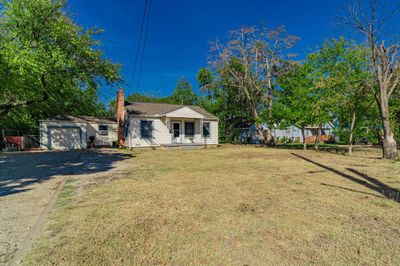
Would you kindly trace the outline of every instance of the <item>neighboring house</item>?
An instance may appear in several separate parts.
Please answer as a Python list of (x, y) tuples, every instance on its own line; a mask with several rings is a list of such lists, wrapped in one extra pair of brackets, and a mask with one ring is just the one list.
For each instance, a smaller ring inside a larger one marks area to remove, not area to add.
[[(272, 134), (277, 142), (281, 141), (294, 142), (303, 143), (303, 138), (301, 129), (295, 126), (291, 126), (283, 129), (276, 128), (272, 130)], [(255, 124), (248, 128), (243, 128), (239, 129), (239, 143), (255, 144), (259, 144), (258, 134), (256, 128)], [(329, 142), (334, 140), (333, 133), (333, 126), (330, 122), (326, 124), (321, 127), (321, 141)], [(307, 143), (314, 143), (317, 133), (318, 127), (313, 126), (305, 127), (305, 137)], [(262, 124), (265, 130), (269, 127), (265, 124)]]
[(44, 120), (40, 120), (40, 135), (41, 149), (56, 150), (67, 150), (84, 149), (90, 147), (102, 147), (115, 145), (117, 141), (117, 123), (115, 119), (100, 118), (88, 116), (81, 116), (77, 117), (71, 116), (59, 116), (54, 119)]
[(194, 147), (201, 147), (218, 145), (218, 118), (197, 106), (176, 105), (159, 103), (125, 102), (125, 145), (130, 148), (147, 147), (183, 147), (187, 146)]

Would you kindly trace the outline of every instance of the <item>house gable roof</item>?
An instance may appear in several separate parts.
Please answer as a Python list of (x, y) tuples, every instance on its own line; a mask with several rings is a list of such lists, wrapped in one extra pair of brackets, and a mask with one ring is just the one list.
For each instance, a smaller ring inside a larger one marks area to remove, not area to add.
[(173, 117), (190, 118), (205, 118), (205, 116), (194, 110), (186, 106), (182, 106), (184, 107), (179, 108), (165, 114), (168, 117)]
[(219, 119), (205, 110), (198, 106), (180, 105), (161, 103), (155, 103), (133, 102), (125, 102), (125, 108), (129, 115), (146, 116), (165, 116), (169, 113), (186, 107), (204, 117), (204, 119), (215, 120)]

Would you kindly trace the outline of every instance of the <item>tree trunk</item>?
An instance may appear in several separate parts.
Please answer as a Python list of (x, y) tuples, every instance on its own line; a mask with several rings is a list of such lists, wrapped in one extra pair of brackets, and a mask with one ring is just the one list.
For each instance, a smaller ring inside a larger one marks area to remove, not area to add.
[(261, 146), (266, 146), (267, 142), (266, 135), (265, 137), (265, 132), (264, 128), (262, 124), (256, 124), (256, 128), (259, 139)]
[(389, 117), (389, 109), (388, 98), (386, 92), (386, 90), (381, 89), (381, 102), (380, 106), (381, 116), (383, 126), (384, 134), (382, 146), (383, 148), (383, 157), (386, 159), (395, 159), (399, 156), (397, 146), (397, 144), (394, 138), (394, 134), (391, 125)]
[(307, 150), (307, 145), (305, 135), (305, 128), (303, 127), (301, 127), (301, 131), (303, 140), (303, 150)]
[(315, 150), (318, 151), (319, 151), (320, 134), (321, 128), (321, 127), (318, 127), (316, 137), (315, 146)]
[(380, 129), (376, 129), (375, 132), (376, 137), (378, 141), (378, 144), (381, 148), (382, 152), (382, 157), (384, 157), (383, 141), (383, 137)]
[(266, 144), (269, 146), (274, 146), (274, 138), (272, 134), (272, 130), (269, 128), (268, 128), (265, 133), (266, 134), (265, 138), (266, 136)]
[[(272, 119), (273, 97), (274, 87), (272, 83), (272, 74), (270, 69), (267, 73), (266, 77), (267, 81), (268, 93), (267, 95), (268, 99), (267, 103), (268, 107), (268, 121), (270, 127)], [(274, 146), (274, 138), (272, 134), (272, 131), (269, 127), (266, 133), (266, 137), (267, 145), (270, 146)]]
[[(266, 134), (265, 130), (262, 124), (260, 124), (256, 123), (256, 128), (258, 135), (261, 146), (266, 146), (268, 143), (268, 133)], [(252, 107), (252, 112), (255, 119), (257, 121), (259, 117), (258, 112), (254, 103)]]
[(349, 139), (349, 155), (352, 155), (353, 147), (353, 143), (352, 145), (353, 139), (353, 134), (356, 118), (356, 113), (354, 109), (353, 111), (351, 125)]

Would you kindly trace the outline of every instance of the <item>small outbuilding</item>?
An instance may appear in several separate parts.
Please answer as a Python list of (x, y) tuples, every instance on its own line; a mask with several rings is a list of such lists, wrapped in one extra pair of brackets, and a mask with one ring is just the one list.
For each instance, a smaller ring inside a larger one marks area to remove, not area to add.
[(40, 137), (41, 149), (54, 150), (72, 150), (83, 149), (93, 147), (99, 147), (112, 146), (116, 144), (118, 138), (117, 133), (117, 124), (116, 119), (102, 118), (87, 116), (59, 116), (53, 119), (43, 120), (40, 121)]

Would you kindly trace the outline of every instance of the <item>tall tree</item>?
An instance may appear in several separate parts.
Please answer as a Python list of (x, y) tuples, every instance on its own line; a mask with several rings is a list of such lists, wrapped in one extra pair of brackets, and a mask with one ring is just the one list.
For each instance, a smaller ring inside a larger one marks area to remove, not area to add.
[[(286, 64), (285, 57), (289, 56), (284, 52), (292, 47), (299, 38), (288, 34), (283, 26), (281, 26), (273, 30), (269, 30), (265, 28), (251, 27), (243, 27), (238, 30), (230, 32), (227, 43), (223, 44), (218, 40), (212, 44), (211, 51), (210, 69), (217, 78), (214, 80), (221, 86), (236, 87), (239, 94), (243, 95), (249, 109), (257, 126), (257, 132), (260, 138), (261, 144), (269, 144), (273, 141), (270, 128), (266, 133), (261, 123), (268, 121), (271, 116), (272, 105), (276, 79)], [(227, 84), (223, 84), (221, 74), (228, 75), (231, 77), (225, 80), (231, 82)]]
[(243, 93), (241, 93), (240, 88), (228, 70), (228, 68), (222, 68), (218, 69), (217, 76), (214, 76), (210, 69), (205, 68), (200, 70), (197, 77), (201, 92), (206, 93), (206, 95), (201, 97), (199, 103), (203, 108), (216, 115), (219, 119), (220, 142), (237, 143), (239, 135), (239, 128), (250, 127), (255, 121), (248, 107), (247, 101)]
[(370, 64), (373, 74), (373, 79), (367, 84), (374, 96), (379, 109), (384, 133), (382, 145), (384, 158), (391, 159), (397, 158), (399, 154), (391, 122), (389, 102), (392, 95), (398, 89), (400, 82), (400, 45), (397, 40), (391, 40), (387, 30), (390, 26), (390, 19), (400, 11), (400, 3), (392, 1), (386, 5), (391, 8), (385, 8), (383, 1), (377, 0), (370, 0), (364, 1), (358, 0), (353, 6), (349, 8), (346, 15), (343, 20), (346, 25), (348, 25), (357, 32), (362, 34), (367, 41), (370, 52)]
[(331, 108), (329, 111), (339, 123), (339, 127), (348, 129), (349, 135), (349, 154), (352, 154), (352, 150), (353, 134), (359, 120), (365, 113), (367, 108), (371, 108), (371, 95), (366, 92), (365, 80), (369, 80), (368, 52), (365, 48), (352, 41), (348, 41), (342, 38), (329, 41), (325, 41), (321, 48), (316, 52), (309, 56), (312, 61), (314, 68), (320, 72), (319, 74), (324, 85), (330, 93), (327, 97), (334, 100), (334, 105), (331, 101)]
[(283, 75), (278, 80), (278, 84), (281, 89), (277, 92), (276, 99), (273, 110), (273, 116), (277, 125), (285, 128), (294, 125), (301, 129), (303, 141), (303, 149), (306, 150), (307, 146), (305, 137), (305, 128), (308, 126), (314, 125), (316, 121), (313, 111), (313, 109), (316, 103), (316, 99), (313, 95), (314, 85), (313, 79), (310, 77), (311, 69), (311, 65), (306, 63), (304, 64), (295, 64)]
[(36, 119), (58, 114), (71, 113), (81, 113), (95, 110), (100, 107), (97, 100), (97, 89), (102, 84), (116, 84), (120, 81), (119, 70), (118, 66), (103, 58), (103, 54), (99, 47), (100, 43), (93, 37), (102, 31), (95, 29), (85, 30), (75, 24), (66, 12), (66, 0), (0, 0), (2, 7), (0, 11), (0, 81), (0, 116), (4, 117), (13, 113), (23, 112), (31, 114)]

